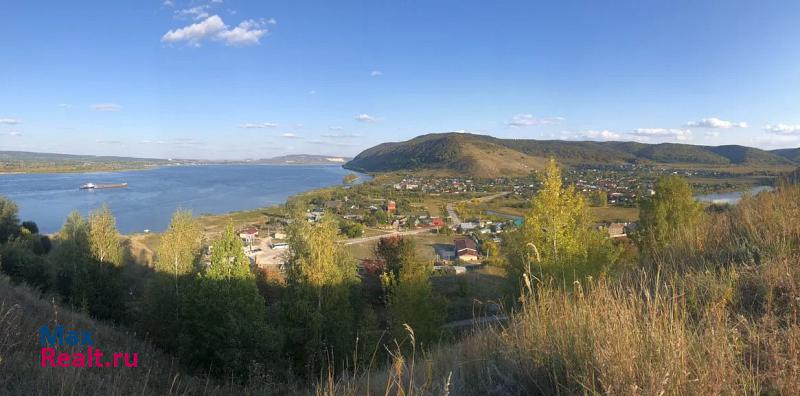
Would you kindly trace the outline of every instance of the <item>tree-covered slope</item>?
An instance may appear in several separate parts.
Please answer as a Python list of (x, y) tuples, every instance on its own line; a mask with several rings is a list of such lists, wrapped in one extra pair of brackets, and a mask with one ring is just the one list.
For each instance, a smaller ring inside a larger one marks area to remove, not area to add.
[(770, 152), (774, 154), (796, 163), (800, 163), (800, 148), (789, 148), (785, 149), (781, 149), (771, 150)]
[(680, 164), (708, 166), (736, 165), (757, 167), (762, 166), (783, 166), (795, 164), (792, 160), (771, 152), (749, 147), (731, 145), (714, 147), (672, 143), (650, 144), (634, 142), (609, 142), (509, 139), (502, 139), (489, 136), (459, 133), (440, 133), (420, 136), (404, 142), (385, 143), (365, 150), (345, 165), (346, 168), (368, 172), (427, 170), (491, 177), (512, 174), (524, 174), (533, 169), (541, 169), (545, 159), (552, 156), (567, 165), (619, 164), (630, 163)]

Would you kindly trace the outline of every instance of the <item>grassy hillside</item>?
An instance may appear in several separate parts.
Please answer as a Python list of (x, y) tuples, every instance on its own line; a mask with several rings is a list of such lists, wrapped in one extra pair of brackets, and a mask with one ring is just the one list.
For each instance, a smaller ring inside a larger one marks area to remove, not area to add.
[(790, 148), (788, 149), (780, 149), (769, 151), (772, 153), (797, 163), (800, 163), (800, 148)]
[(573, 165), (643, 163), (664, 164), (685, 164), (703, 166), (721, 166), (734, 165), (752, 167), (791, 166), (794, 162), (775, 153), (748, 147), (731, 145), (714, 147), (672, 143), (648, 144), (633, 142), (610, 142), (504, 139), (481, 135), (454, 133), (427, 134), (404, 142), (385, 143), (366, 150), (345, 165), (349, 169), (370, 172), (429, 170), (489, 177), (513, 174), (524, 174), (541, 167), (544, 159), (553, 156), (564, 164)]
[[(409, 348), (396, 350), (388, 367), (329, 380), (318, 387), (318, 394), (453, 394), (462, 395), (511, 394), (629, 394), (661, 395), (686, 394), (796, 394), (800, 386), (800, 213), (800, 187), (743, 199), (740, 204), (720, 213), (713, 213), (694, 230), (686, 230), (648, 264), (636, 265), (611, 276), (564, 285), (557, 282), (524, 280), (527, 286), (520, 305), (506, 325), (480, 328), (459, 342), (423, 352)], [(411, 329), (403, 343), (415, 342)]]
[(544, 157), (534, 156), (509, 148), (500, 141), (490, 138), (464, 134), (432, 134), (419, 137), (403, 143), (385, 143), (374, 147), (363, 152), (345, 165), (349, 169), (373, 172), (379, 172), (399, 170), (426, 170), (452, 172), (481, 176), (491, 176), (499, 174), (524, 174), (536, 169), (541, 169), (544, 163)]

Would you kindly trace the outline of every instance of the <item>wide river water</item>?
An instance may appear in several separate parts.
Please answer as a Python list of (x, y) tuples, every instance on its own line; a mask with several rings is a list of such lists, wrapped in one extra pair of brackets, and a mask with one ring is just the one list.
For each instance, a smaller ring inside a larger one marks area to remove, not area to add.
[[(86, 215), (106, 202), (117, 219), (117, 227), (123, 233), (141, 232), (145, 230), (162, 231), (167, 227), (173, 212), (179, 208), (192, 210), (195, 215), (216, 214), (262, 207), (282, 203), (290, 196), (304, 191), (341, 184), (344, 176), (351, 172), (338, 166), (225, 165), (173, 166), (140, 171), (79, 173), (0, 175), (0, 193), (16, 202), (20, 208), (20, 219), (36, 221), (42, 233), (56, 232), (62, 225), (68, 213), (75, 209)], [(80, 190), (79, 186), (88, 183), (129, 183), (127, 188)]]

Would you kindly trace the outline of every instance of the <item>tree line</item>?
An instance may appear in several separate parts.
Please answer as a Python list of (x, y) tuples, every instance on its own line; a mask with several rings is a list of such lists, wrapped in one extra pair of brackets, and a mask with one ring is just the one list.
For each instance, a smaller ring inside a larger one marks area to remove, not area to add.
[[(265, 293), (232, 223), (214, 241), (204, 241), (203, 228), (191, 212), (180, 210), (174, 214), (167, 230), (161, 235), (153, 266), (135, 274), (144, 274), (143, 280), (130, 275), (131, 267), (140, 266), (131, 257), (109, 208), (104, 206), (84, 217), (78, 212), (71, 213), (54, 239), (40, 234), (34, 222), (20, 222), (15, 203), (0, 197), (0, 268), (14, 282), (25, 282), (98, 319), (110, 320), (135, 330), (198, 372), (241, 379), (263, 378), (286, 380), (316, 378), (329, 370), (334, 372), (370, 364), (386, 356), (387, 345), (411, 346), (410, 341), (427, 348), (441, 340), (447, 302), (431, 286), (431, 263), (419, 257), (412, 240), (398, 237), (380, 239), (373, 252), (380, 264), (375, 275), (380, 283), (379, 304), (373, 304), (365, 293), (355, 262), (337, 241), (343, 228), (329, 215), (315, 225), (305, 220), (301, 208), (290, 208), (293, 219), (287, 229), (289, 244), (284, 285), (278, 297)], [(545, 173), (542, 190), (530, 201), (530, 209), (519, 230), (506, 233), (501, 244), (487, 246), (491, 264), (505, 267), (512, 296), (521, 294), (523, 283), (553, 279), (563, 285), (612, 273), (619, 264), (623, 249), (595, 227), (585, 198), (571, 186), (564, 186), (559, 166), (551, 159)], [(702, 207), (694, 201), (686, 180), (669, 176), (655, 183), (656, 194), (640, 201), (641, 221), (634, 237), (643, 261), (657, 253), (682, 229), (702, 220)]]

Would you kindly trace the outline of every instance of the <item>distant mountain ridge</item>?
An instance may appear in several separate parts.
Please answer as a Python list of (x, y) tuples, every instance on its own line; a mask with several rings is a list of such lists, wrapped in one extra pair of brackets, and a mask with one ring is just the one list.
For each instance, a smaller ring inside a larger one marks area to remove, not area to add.
[(264, 159), (254, 160), (253, 163), (274, 164), (297, 165), (343, 165), (352, 159), (348, 157), (336, 156), (314, 155), (302, 154), (296, 155), (288, 155)]
[(684, 164), (708, 166), (722, 166), (729, 165), (758, 167), (798, 165), (798, 161), (782, 156), (790, 151), (777, 153), (740, 145), (704, 146), (670, 143), (650, 144), (635, 142), (616, 142), (504, 139), (483, 135), (461, 133), (438, 133), (419, 136), (404, 142), (384, 143), (363, 151), (344, 166), (349, 169), (367, 172), (378, 172), (424, 170), (446, 173), (462, 173), (475, 176), (490, 177), (513, 174), (524, 174), (536, 169), (541, 169), (549, 157), (553, 156), (566, 165), (619, 164)]
[(143, 158), (116, 156), (106, 156), (84, 155), (72, 154), (50, 153), (33, 152), (23, 151), (0, 151), (0, 161), (19, 161), (42, 162), (86, 161), (89, 162), (124, 162), (147, 163), (157, 163), (161, 162), (165, 163), (169, 160), (152, 158)]
[(104, 162), (166, 164), (171, 163), (252, 163), (275, 164), (300, 164), (304, 165), (317, 164), (337, 164), (341, 165), (349, 161), (350, 157), (322, 155), (298, 154), (251, 160), (213, 160), (191, 159), (168, 159), (113, 156), (103, 156), (72, 154), (50, 153), (19, 151), (0, 151), (0, 162), (20, 161), (25, 162), (50, 162), (54, 163), (65, 162), (87, 162), (100, 163)]

